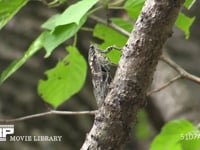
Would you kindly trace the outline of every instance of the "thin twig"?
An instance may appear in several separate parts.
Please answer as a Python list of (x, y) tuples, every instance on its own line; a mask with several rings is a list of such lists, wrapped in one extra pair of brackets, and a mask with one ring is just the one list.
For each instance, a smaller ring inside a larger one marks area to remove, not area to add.
[(153, 90), (147, 93), (147, 96), (149, 96), (153, 94), (154, 93), (158, 92), (162, 90), (168, 86), (173, 83), (177, 80), (183, 77), (179, 74), (179, 75), (176, 76), (161, 86), (160, 87)]
[(186, 73), (185, 75), (184, 73), (184, 77), (199, 84), (200, 84), (200, 78), (187, 72)]
[(86, 31), (93, 32), (93, 28), (85, 27), (81, 27), (81, 30)]
[(200, 84), (200, 78), (196, 76), (189, 73), (180, 66), (177, 64), (172, 60), (168, 57), (164, 56), (161, 56), (160, 59), (169, 65), (173, 68), (183, 77), (190, 80), (195, 82), (199, 84)]
[(197, 83), (200, 84), (200, 78), (196, 76), (189, 73), (180, 66), (174, 62), (174, 61), (169, 58), (170, 57), (164, 56), (162, 55), (160, 58), (160, 60), (164, 61), (166, 63), (179, 73), (180, 74), (176, 76), (172, 79), (166, 83), (162, 85), (162, 86), (147, 93), (147, 96), (149, 96), (154, 93), (158, 92), (162, 90), (168, 86), (173, 83), (177, 80), (181, 78), (185, 78)]
[(176, 63), (168, 57), (163, 55), (159, 57), (161, 58), (160, 59), (166, 63), (174, 69), (179, 73), (182, 75), (185, 74), (186, 71)]
[(94, 20), (98, 22), (111, 27), (115, 30), (128, 37), (130, 36), (130, 33), (125, 30), (122, 28), (113, 23), (108, 23), (102, 19), (94, 15), (90, 15), (89, 17)]
[(97, 111), (98, 110), (88, 111), (60, 111), (52, 110), (50, 111), (41, 113), (30, 115), (25, 116), (17, 118), (11, 119), (7, 119), (3, 120), (5, 119), (0, 120), (0, 123), (15, 123), (17, 122), (26, 120), (40, 117), (44, 116), (53, 115), (94, 115)]
[(112, 3), (112, 0), (109, 4), (109, 6), (115, 6), (120, 4), (124, 2), (124, 0), (118, 0), (114, 1)]

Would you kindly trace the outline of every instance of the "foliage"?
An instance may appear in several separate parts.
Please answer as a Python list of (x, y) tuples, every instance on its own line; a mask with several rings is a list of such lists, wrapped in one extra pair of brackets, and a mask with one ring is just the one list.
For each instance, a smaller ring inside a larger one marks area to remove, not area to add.
[[(85, 23), (87, 15), (88, 10), (94, 5), (97, 3), (97, 0), (86, 0), (78, 2), (76, 4), (72, 5), (65, 10), (62, 14), (53, 16), (41, 26), (49, 31), (46, 31), (44, 37), (44, 41), (43, 45), (46, 50), (46, 54), (45, 57), (48, 57), (55, 48), (62, 43), (70, 38), (77, 33), (81, 26)], [(77, 14), (77, 9), (80, 12), (78, 13)]]
[(200, 133), (198, 129), (190, 122), (186, 120), (175, 120), (170, 122), (169, 122), (163, 127), (161, 131), (156, 137), (153, 141), (151, 145), (150, 150), (161, 150), (159, 149), (166, 150), (198, 150), (200, 147)]
[[(186, 39), (188, 39), (190, 34), (190, 31), (189, 30), (195, 19), (195, 17), (189, 17), (185, 15), (182, 13), (180, 13), (177, 20), (175, 24), (178, 28), (184, 32), (185, 34)], [(145, 0), (128, 0), (125, 4), (124, 8), (127, 10), (128, 14), (131, 18), (136, 19), (138, 16), (141, 10), (143, 5), (144, 5)], [(188, 9), (190, 9), (194, 3), (196, 1), (194, 0), (186, 0), (185, 4), (184, 6)], [(131, 9), (134, 8), (136, 9)]]
[[(87, 13), (90, 8), (97, 3), (97, 0), (86, 0), (78, 2), (76, 4), (72, 5), (65, 10), (62, 14), (53, 16), (45, 22), (42, 26), (43, 28), (48, 29), (42, 33), (36, 39), (30, 46), (23, 56), (18, 60), (14, 61), (1, 75), (1, 83), (2, 83), (11, 75), (18, 69), (32, 56), (43, 47), (45, 48), (46, 52), (45, 58), (46, 57), (48, 57), (56, 47), (76, 34), (86, 20), (87, 16), (88, 16)], [(66, 100), (74, 94), (78, 92), (82, 86), (83, 83), (81, 83), (85, 80), (86, 68), (87, 67), (82, 66), (84, 70), (82, 70), (82, 76), (80, 77), (80, 81), (75, 84), (73, 82), (73, 85), (77, 86), (71, 92), (70, 90), (67, 94), (63, 94), (66, 89), (70, 89), (71, 87), (71, 83), (74, 80), (70, 80), (71, 82), (66, 83), (65, 90), (64, 88), (59, 92), (57, 92), (57, 95), (53, 95), (56, 97), (49, 98), (53, 92), (52, 92), (50, 88), (48, 93), (44, 88), (45, 87), (51, 88), (52, 86), (52, 82), (45, 82), (45, 86), (43, 81), (40, 81), (38, 89), (39, 93), (45, 101), (51, 104), (55, 107), (59, 106), (64, 100)], [(67, 76), (71, 77), (70, 73), (71, 69), (66, 69), (64, 66), (57, 70), (63, 69), (61, 70), (63, 73), (67, 70)], [(54, 88), (55, 91), (59, 91), (61, 86), (60, 84), (56, 86)], [(70, 61), (72, 62), (76, 62), (76, 57), (72, 57)], [(72, 70), (77, 73), (79, 73), (74, 70), (78, 68), (75, 68), (75, 66)], [(73, 63), (71, 63), (67, 66), (72, 66)], [(77, 9), (78, 9), (80, 13), (76, 13)], [(77, 57), (80, 57), (77, 52)], [(68, 20), (64, 18), (69, 18)], [(58, 83), (60, 82), (56, 82), (54, 84)], [(75, 52), (76, 48), (74, 48)], [(58, 80), (54, 80), (52, 81), (56, 81)]]
[[(46, 52), (45, 58), (49, 57), (56, 48), (61, 44), (77, 35), (78, 31), (83, 27), (85, 23), (89, 18), (90, 15), (99, 10), (113, 8), (122, 9), (127, 12), (129, 18), (125, 20), (120, 17), (114, 18), (109, 18), (110, 21), (122, 29), (130, 33), (133, 27), (132, 21), (137, 19), (144, 4), (145, 0), (126, 0), (128, 1), (118, 0), (114, 2), (104, 1), (103, 5), (99, 0), (81, 0), (66, 8), (64, 12), (60, 14), (56, 14), (48, 19), (42, 26), (44, 30), (30, 45), (22, 57), (9, 65), (1, 74), (0, 82), (1, 84), (14, 73), (31, 57), (44, 47)], [(71, 96), (80, 91), (85, 81), (87, 70), (87, 66), (85, 60), (76, 47), (76, 40), (73, 46), (68, 46), (67, 49), (69, 53), (65, 58), (57, 63), (54, 68), (52, 68), (45, 72), (47, 76), (47, 80), (40, 80), (38, 86), (38, 93), (44, 100), (55, 108), (62, 104), (64, 101), (69, 100)], [(164, 126), (161, 132), (154, 140), (151, 146), (151, 150), (163, 149), (167, 150), (194, 149), (198, 149), (200, 141), (199, 140), (187, 140), (186, 135), (191, 134), (197, 134), (198, 130), (189, 122), (185, 120), (179, 120), (170, 122)], [(93, 36), (101, 40), (102, 42), (99, 46), (103, 49), (111, 45), (115, 45), (118, 47), (123, 47), (127, 40), (127, 36), (117, 31), (111, 27), (101, 23), (97, 23), (93, 30)], [(25, 5), (30, 1), (27, 0), (0, 0), (0, 29), (2, 29), (15, 15)], [(180, 13), (175, 26), (184, 32), (187, 39), (190, 35), (190, 28), (196, 17), (187, 17), (184, 13)], [(120, 51), (113, 51), (108, 55), (113, 63), (117, 64), (120, 56)], [(196, 1), (197, 0), (186, 0), (184, 7), (189, 10)], [(146, 116), (142, 112), (142, 123), (138, 128), (139, 131), (147, 124)], [(57, 4), (61, 4), (65, 2), (65, 0), (54, 0), (46, 5), (50, 6), (54, 6)], [(148, 130), (145, 132), (137, 132), (138, 137), (147, 136)], [(98, 3), (99, 1), (99, 5), (95, 5)]]
[(86, 73), (87, 65), (85, 60), (83, 57), (76, 48), (77, 47), (68, 46), (70, 47), (67, 47), (69, 53), (63, 60), (59, 61), (57, 65), (54, 68), (47, 71), (46, 74), (48, 77), (48, 79), (44, 81), (45, 80), (40, 80), (38, 90), (38, 92), (44, 100), (53, 106), (56, 107), (58, 106), (66, 100), (67, 100), (73, 95), (79, 91), (83, 85), (86, 77)]
[[(30, 46), (27, 51), (22, 58), (17, 61), (15, 61), (2, 73), (1, 78), (1, 84), (5, 80), (17, 70), (22, 65), (34, 54), (43, 47), (46, 49), (46, 53), (45, 57), (48, 57), (55, 48), (63, 42), (72, 37), (76, 33), (77, 33), (80, 28), (86, 20), (86, 12), (98, 1), (83, 1), (76, 4), (68, 8), (61, 14), (53, 16), (46, 22), (41, 26), (48, 31), (43, 32)], [(109, 27), (104, 26), (106, 25), (97, 24), (94, 31), (94, 36), (104, 40), (104, 43), (101, 45), (102, 49), (114, 44), (120, 47), (122, 47), (127, 39), (122, 35)], [(24, 0), (9, 1), (1, 0), (0, 5), (1, 10), (0, 13), (0, 28), (2, 28), (28, 1)], [(128, 11), (129, 16), (135, 19), (137, 18), (145, 0), (135, 1), (137, 0), (129, 0), (125, 3), (124, 8)], [(185, 32), (187, 38), (189, 35), (189, 29), (192, 24), (194, 20), (194, 16), (193, 18), (186, 17), (184, 14), (180, 13), (179, 17), (177, 20), (176, 25)], [(123, 20), (119, 18), (113, 18), (112, 21), (129, 32), (132, 27), (131, 23), (127, 21)], [(119, 52), (112, 51), (109, 56), (114, 63), (117, 63), (120, 55)], [(194, 4), (195, 0), (187, 0), (185, 4), (185, 8), (191, 8), (192, 4)], [(75, 13), (78, 9), (80, 13)], [(107, 31), (109, 32), (100, 33), (103, 31)], [(117, 35), (112, 37), (108, 35)], [(128, 30), (126, 26), (130, 27)], [(137, 9), (131, 9), (135, 7)]]
[[(41, 27), (46, 30), (37, 37), (32, 43), (25, 53), (20, 59), (13, 62), (7, 69), (2, 72), (0, 82), (2, 83), (18, 69), (31, 57), (42, 48), (45, 47), (46, 53), (45, 58), (50, 56), (57, 46), (58, 46), (67, 40), (73, 37), (77, 33), (87, 20), (89, 15), (97, 10), (102, 7), (93, 7), (99, 0), (83, 0), (75, 3), (66, 8), (64, 12), (60, 14), (56, 14), (48, 19)], [(126, 43), (127, 37), (110, 27), (99, 23), (94, 27), (93, 35), (103, 41), (100, 46), (103, 49), (111, 45), (115, 45), (121, 47)], [(0, 21), (1, 29), (28, 1), (26, 0), (17, 0), (13, 1), (9, 0), (0, 0)], [(59, 106), (65, 100), (71, 97), (73, 94), (79, 91), (70, 92), (64, 96), (61, 91), (56, 93), (61, 95), (56, 96), (50, 100), (49, 97), (53, 97), (49, 94), (53, 92), (42, 93), (49, 90), (44, 90), (44, 82), (40, 81), (38, 91), (44, 100), (51, 104), (55, 107)], [(126, 10), (129, 16), (133, 19), (137, 19), (138, 16), (144, 3), (144, 0), (127, 0), (122, 8)], [(186, 37), (189, 37), (189, 29), (195, 18), (190, 18), (181, 13), (176, 23), (177, 27), (178, 27), (185, 32)], [(120, 18), (109, 18), (112, 22), (126, 31), (131, 32), (132, 27), (132, 23), (128, 20), (124, 20)], [(120, 55), (120, 51), (113, 51), (108, 54), (112, 62), (116, 64), (118, 62)], [(187, 0), (184, 6), (189, 9), (195, 1)], [(62, 71), (65, 72), (66, 70), (66, 76), (70, 77), (70, 73), (68, 70), (61, 67)], [(119, 6), (120, 2), (110, 3), (110, 7)], [(51, 82), (45, 82), (45, 87), (51, 88)], [(58, 3), (62, 3), (65, 1), (59, 1), (55, 0), (47, 4)], [(78, 91), (82, 86), (83, 82), (82, 84), (76, 84)], [(70, 83), (66, 83), (65, 89), (67, 89), (71, 86)], [(60, 91), (59, 86), (55, 86), (54, 89), (56, 91)], [(108, 5), (109, 9), (109, 1), (105, 1), (103, 5)], [(61, 62), (58, 62), (57, 67), (61, 65)], [(85, 70), (83, 73), (85, 76), (86, 68), (84, 66)], [(73, 56), (71, 62), (75, 61)], [(53, 84), (60, 83), (54, 80), (56, 82)], [(51, 69), (51, 71), (46, 72), (50, 72), (55, 69)], [(79, 13), (76, 13), (78, 9)], [(71, 63), (67, 66), (71, 66)], [(71, 68), (72, 70), (77, 68)], [(62, 91), (65, 91), (64, 87)], [(53, 89), (48, 89), (51, 91)], [(50, 84), (48, 87), (48, 83)], [(81, 80), (84, 81), (84, 79)]]
[(139, 110), (138, 117), (138, 122), (135, 127), (135, 135), (138, 140), (142, 140), (149, 139), (152, 133), (151, 134), (150, 124), (148, 118), (147, 112), (145, 110), (141, 110), (140, 112)]
[[(109, 46), (112, 45), (116, 45), (117, 47), (121, 47), (126, 43), (127, 39), (128, 38), (111, 28), (101, 24), (97, 24), (94, 29), (93, 36), (103, 40), (103, 42), (100, 47), (103, 49), (104, 49)], [(120, 52), (118, 51), (111, 51), (108, 56), (109, 56), (112, 62), (116, 64), (118, 61), (120, 56)]]
[(30, 46), (21, 58), (12, 62), (10, 66), (5, 70), (3, 72), (1, 75), (0, 82), (1, 84), (10, 76), (18, 69), (32, 56), (38, 51), (42, 48), (43, 38), (44, 34), (42, 34), (37, 37), (39, 38), (36, 38), (36, 40), (32, 42), (32, 44)]
[(23, 6), (27, 4), (28, 0), (14, 0), (16, 1), (10, 0), (0, 0), (0, 29), (2, 29), (12, 18)]

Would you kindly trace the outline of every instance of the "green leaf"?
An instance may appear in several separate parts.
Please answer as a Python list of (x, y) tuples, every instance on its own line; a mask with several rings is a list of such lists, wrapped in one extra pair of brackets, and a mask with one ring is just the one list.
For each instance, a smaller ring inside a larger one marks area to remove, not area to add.
[[(44, 43), (44, 47), (46, 51), (46, 53), (45, 57), (48, 57), (56, 47), (76, 34), (81, 27), (85, 22), (87, 18), (87, 11), (99, 1), (97, 0), (83, 0), (81, 1), (76, 3), (67, 8), (63, 13), (59, 15), (60, 14), (55, 15), (46, 21), (42, 26), (44, 28), (48, 30), (50, 30), (45, 32)], [(77, 12), (78, 10), (78, 14)]]
[(87, 11), (99, 1), (97, 0), (82, 0), (82, 1), (75, 3), (77, 4), (72, 5), (65, 10), (62, 14), (58, 15), (58, 14), (52, 17), (45, 22), (42, 26), (44, 28), (48, 30), (50, 30), (45, 32), (44, 43), (44, 47), (46, 51), (46, 53), (45, 57), (48, 57), (56, 47), (76, 34), (81, 27), (85, 22), (87, 18)]
[(0, 29), (2, 29), (9, 20), (11, 20), (14, 15), (29, 1), (27, 0), (0, 0)]
[(190, 9), (196, 1), (197, 0), (186, 0), (184, 4), (184, 6), (188, 9)]
[[(93, 34), (96, 37), (104, 41), (103, 45), (102, 43), (100, 48), (105, 49), (109, 46), (114, 45), (118, 47), (119, 47), (119, 48), (124, 46), (127, 40), (127, 37), (118, 32), (111, 28), (107, 26), (101, 24), (97, 24), (95, 27)], [(112, 62), (116, 64), (116, 62), (117, 64), (120, 57), (121, 53), (121, 52), (114, 50), (112, 51), (108, 54), (108, 55)]]
[(62, 43), (70, 38), (78, 32), (78, 31), (85, 22), (86, 20), (86, 16), (84, 16), (78, 25), (74, 23), (69, 24), (57, 27), (54, 31), (55, 32), (46, 31), (45, 34), (44, 38), (44, 42), (43, 44), (46, 51), (45, 57), (49, 57), (50, 55), (56, 47)]
[[(129, 16), (134, 19), (137, 19), (144, 4), (145, 0), (127, 0), (127, 1), (124, 6), (125, 10), (127, 11)], [(182, 13), (179, 13), (179, 16), (176, 22), (176, 26), (185, 33), (186, 39), (188, 39), (190, 34), (190, 28), (193, 23), (195, 19), (195, 17), (190, 18), (186, 16)], [(192, 6), (196, 0), (187, 0), (185, 3), (185, 7), (188, 8), (192, 7)]]
[(135, 134), (136, 138), (140, 140), (144, 140), (149, 138), (151, 134), (150, 124), (148, 118), (147, 114), (145, 110), (141, 110), (140, 112), (139, 110), (138, 117), (138, 122), (135, 127), (136, 127), (135, 132), (136, 130)]
[(174, 120), (176, 121), (171, 121), (166, 124), (165, 125), (162, 129), (160, 133), (156, 136), (151, 145), (150, 150), (182, 150), (180, 141), (186, 133), (196, 130), (196, 129), (189, 121), (185, 120)]
[(0, 83), (2, 84), (6, 79), (10, 76), (18, 69), (33, 55), (39, 50), (42, 48), (43, 38), (44, 34), (42, 34), (39, 36), (38, 37), (35, 41), (34, 40), (28, 49), (21, 58), (15, 61), (10, 65), (8, 66), (6, 70), (5, 69), (1, 75)]
[[(43, 27), (53, 31), (46, 31), (41, 34), (31, 45), (25, 54), (20, 59), (13, 62), (1, 75), (1, 84), (4, 81), (18, 69), (35, 53), (40, 49), (43, 47), (46, 49), (46, 53), (45, 57), (47, 57), (51, 54), (54, 49), (55, 48), (66, 40), (70, 38), (78, 32), (78, 31), (85, 22), (87, 18), (86, 12), (98, 1), (96, 0), (83, 0), (69, 7), (69, 11), (68, 8), (63, 14), (55, 16), (44, 24)], [(5, 1), (6, 0), (0, 0), (0, 9), (0, 14), (7, 14), (11, 15), (11, 12), (16, 13), (22, 6), (26, 4), (27, 0), (16, 0), (11, 2), (9, 0)], [(82, 12), (80, 13), (74, 13), (78, 10)], [(18, 9), (16, 8), (14, 7), (18, 6)]]
[(188, 39), (190, 35), (190, 28), (192, 25), (195, 19), (195, 17), (190, 18), (183, 14), (184, 13), (179, 13), (179, 15), (177, 19), (175, 24), (176, 24), (177, 27), (185, 33), (186, 39)]
[(137, 19), (144, 4), (145, 0), (127, 0), (124, 6), (124, 8), (128, 13), (129, 16), (134, 19)]
[(189, 132), (184, 135), (184, 139), (182, 139), (181, 144), (182, 146), (182, 150), (199, 150), (200, 148), (200, 132), (198, 131), (192, 131), (194, 132)]
[(117, 45), (115, 46), (120, 47), (124, 46), (127, 40), (127, 37), (123, 35), (115, 30), (105, 25), (101, 24), (97, 24), (94, 29), (93, 35), (98, 38), (104, 41), (104, 43), (108, 45), (108, 46), (113, 45)]
[(42, 28), (49, 30), (50, 30), (52, 33), (55, 28), (56, 26), (57, 28), (56, 23), (58, 22), (56, 22), (60, 16), (60, 14), (56, 14), (52, 16), (46, 21), (46, 22), (42, 24)]
[(122, 19), (123, 18), (111, 18), (111, 20), (112, 22), (120, 27), (125, 30), (129, 32), (131, 32), (133, 28), (133, 23), (130, 22)]
[(45, 73), (49, 79), (45, 80), (41, 80), (39, 81), (38, 92), (45, 101), (50, 104), (54, 107), (56, 108), (57, 107), (65, 101), (69, 99), (72, 95), (76, 94), (82, 87), (85, 81), (87, 69), (87, 64), (84, 58), (75, 47), (67, 47), (69, 54), (62, 61), (58, 62), (58, 63), (55, 68), (49, 70)]
[(80, 22), (82, 18), (86, 15), (87, 11), (99, 1), (97, 0), (83, 0), (81, 1), (76, 3), (67, 8), (62, 14), (54, 16), (51, 18), (41, 26), (49, 30), (54, 30), (56, 27), (69, 24), (74, 23), (78, 25), (81, 24)]

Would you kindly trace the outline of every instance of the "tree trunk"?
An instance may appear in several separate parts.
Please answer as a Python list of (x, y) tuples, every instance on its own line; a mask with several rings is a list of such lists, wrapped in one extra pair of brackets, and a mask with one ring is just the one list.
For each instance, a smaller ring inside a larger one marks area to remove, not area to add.
[(95, 117), (95, 120), (92, 128), (90, 132), (87, 136), (81, 150), (108, 150), (119, 149), (128, 139), (128, 135), (131, 129), (132, 123), (135, 123), (136, 117), (138, 111), (146, 102), (145, 97), (147, 88), (151, 84), (153, 73), (155, 70), (160, 55), (162, 51), (162, 48), (168, 37), (172, 36), (172, 28), (182, 5), (184, 1), (182, 0), (147, 0), (138, 19), (132, 32), (123, 50), (121, 59), (113, 81), (110, 86), (111, 89)]

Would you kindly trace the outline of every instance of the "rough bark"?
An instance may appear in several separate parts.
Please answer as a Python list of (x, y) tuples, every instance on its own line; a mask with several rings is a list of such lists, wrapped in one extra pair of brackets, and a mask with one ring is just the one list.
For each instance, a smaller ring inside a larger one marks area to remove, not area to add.
[(160, 55), (162, 51), (162, 48), (168, 37), (170, 37), (172, 33), (172, 28), (175, 21), (182, 5), (184, 1), (182, 0), (147, 0), (137, 21), (135, 27), (130, 36), (125, 47), (123, 49), (122, 56), (119, 63), (118, 68), (116, 72), (115, 77), (111, 85), (111, 90), (108, 94), (102, 106), (99, 110), (95, 117), (95, 121), (91, 130), (87, 136), (81, 150), (108, 150), (119, 149), (128, 139), (128, 135), (130, 131), (132, 123), (135, 123), (136, 117), (138, 111), (146, 102), (145, 97), (147, 88), (150, 84), (152, 80), (153, 73), (157, 64)]

